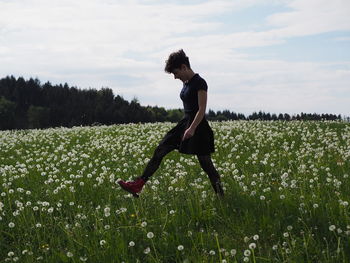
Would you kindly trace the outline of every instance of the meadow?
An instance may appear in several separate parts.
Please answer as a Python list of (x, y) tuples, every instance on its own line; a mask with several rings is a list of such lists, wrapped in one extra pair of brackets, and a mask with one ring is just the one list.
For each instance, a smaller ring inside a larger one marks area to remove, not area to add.
[(338, 122), (302, 122), (231, 121), (210, 123), (214, 131), (216, 151), (212, 156), (223, 182), (226, 196), (221, 199), (215, 196), (206, 174), (200, 168), (195, 156), (182, 155), (175, 151), (165, 157), (160, 168), (146, 185), (139, 198), (135, 198), (123, 191), (116, 182), (120, 179), (128, 180), (140, 175), (161, 138), (175, 124), (169, 123), (138, 124), (34, 130), (0, 131), (0, 262), (184, 262), (346, 262), (350, 262), (350, 178), (350, 124)]

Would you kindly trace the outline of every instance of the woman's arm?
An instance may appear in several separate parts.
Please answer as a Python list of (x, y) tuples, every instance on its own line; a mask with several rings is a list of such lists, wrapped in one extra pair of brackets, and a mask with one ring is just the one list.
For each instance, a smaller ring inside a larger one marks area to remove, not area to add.
[(195, 117), (190, 126), (184, 133), (182, 140), (188, 139), (189, 138), (193, 136), (197, 127), (202, 120), (205, 115), (207, 100), (207, 92), (204, 90), (198, 90), (198, 103), (199, 109)]

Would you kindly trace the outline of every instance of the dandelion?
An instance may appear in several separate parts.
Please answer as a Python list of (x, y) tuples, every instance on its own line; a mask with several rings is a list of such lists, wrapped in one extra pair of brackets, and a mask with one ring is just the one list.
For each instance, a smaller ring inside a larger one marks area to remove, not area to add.
[(107, 243), (106, 242), (105, 240), (101, 240), (100, 243), (101, 246), (103, 246)]
[(254, 250), (256, 248), (256, 244), (254, 242), (249, 244), (249, 249)]
[(11, 228), (14, 228), (15, 227), (15, 223), (11, 222), (7, 225)]
[(259, 239), (259, 235), (254, 235), (253, 238), (253, 240), (257, 241)]
[(214, 250), (210, 250), (209, 253), (212, 257), (213, 256), (216, 254)]
[(70, 258), (73, 257), (73, 253), (68, 251), (66, 255), (68, 255), (66, 256)]
[(330, 227), (329, 225), (329, 229), (330, 231), (334, 231), (336, 228), (336, 226), (335, 225), (331, 225)]
[(285, 238), (289, 237), (289, 233), (288, 232), (284, 232), (286, 233), (283, 233), (283, 235)]
[(230, 253), (233, 258), (235, 256), (237, 252), (236, 249), (231, 249)]
[(130, 241), (129, 243), (129, 247), (134, 247), (135, 246), (135, 242), (134, 241)]
[(154, 236), (153, 232), (148, 232), (147, 234), (147, 238), (152, 239)]
[(249, 257), (251, 255), (251, 251), (247, 249), (247, 250), (244, 251), (244, 255), (245, 257)]
[(243, 261), (245, 262), (249, 262), (249, 257), (244, 257)]
[(150, 252), (150, 248), (148, 247), (144, 250), (144, 254), (149, 254)]
[(182, 251), (184, 248), (184, 246), (182, 245), (180, 245), (176, 248), (180, 251)]
[(10, 257), (14, 256), (14, 252), (10, 251), (9, 253), (8, 251), (8, 256)]
[(141, 223), (142, 228), (143, 227), (146, 227), (147, 225), (147, 221), (146, 223), (145, 221)]

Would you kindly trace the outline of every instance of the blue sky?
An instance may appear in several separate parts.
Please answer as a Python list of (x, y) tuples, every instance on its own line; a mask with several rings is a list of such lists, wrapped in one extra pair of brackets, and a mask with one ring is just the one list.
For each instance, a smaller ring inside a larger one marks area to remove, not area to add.
[(38, 78), (43, 82), (49, 81), (55, 84), (67, 82), (71, 86), (82, 88), (95, 88), (108, 87), (129, 101), (136, 96), (142, 105), (156, 105), (168, 108), (182, 108), (179, 94), (182, 84), (163, 71), (165, 61), (170, 52), (183, 48), (190, 58), (193, 69), (206, 79), (209, 85), (208, 109), (221, 110), (225, 109), (246, 114), (261, 110), (268, 112), (293, 114), (303, 112), (332, 113), (350, 116), (350, 2), (346, 0), (213, 0), (209, 1), (103, 0), (51, 0), (0, 0), (0, 78), (9, 75)]

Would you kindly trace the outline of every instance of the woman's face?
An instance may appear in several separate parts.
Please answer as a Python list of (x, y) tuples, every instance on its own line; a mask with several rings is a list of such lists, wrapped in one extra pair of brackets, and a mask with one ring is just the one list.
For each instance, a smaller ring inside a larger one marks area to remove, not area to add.
[(187, 77), (187, 67), (184, 65), (182, 65), (181, 68), (177, 69), (174, 69), (172, 73), (173, 73), (174, 77), (174, 79), (179, 79), (183, 82), (187, 81), (188, 80)]

